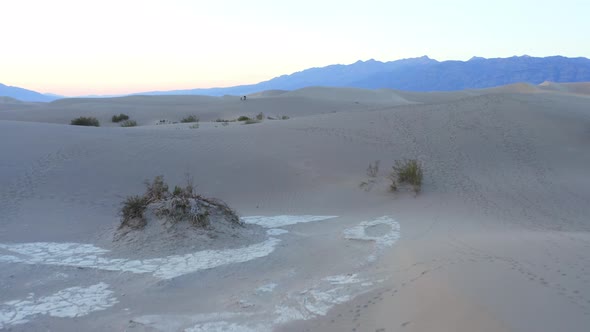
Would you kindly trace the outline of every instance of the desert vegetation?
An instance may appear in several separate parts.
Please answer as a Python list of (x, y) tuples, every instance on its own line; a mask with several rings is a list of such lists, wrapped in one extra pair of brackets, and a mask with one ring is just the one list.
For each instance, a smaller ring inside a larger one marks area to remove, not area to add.
[[(404, 160), (396, 160), (391, 172), (387, 175), (387, 179), (390, 181), (389, 190), (393, 192), (398, 191), (402, 185), (408, 185), (412, 187), (413, 191), (417, 194), (421, 191), (423, 176), (422, 164), (417, 159), (406, 159)], [(362, 189), (366, 191), (371, 191), (378, 181), (380, 166), (380, 161), (377, 160), (367, 166), (366, 173), (367, 179), (361, 182), (359, 186)]]
[(133, 127), (137, 126), (137, 122), (133, 120), (126, 120), (121, 123), (121, 127)]
[(268, 116), (267, 119), (270, 120), (286, 120), (290, 119), (290, 117), (285, 115), (281, 116), (275, 117)]
[(172, 192), (169, 191), (169, 186), (164, 181), (163, 176), (157, 176), (151, 181), (145, 181), (146, 189), (143, 195), (136, 195), (127, 197), (124, 202), (120, 212), (121, 216), (121, 221), (120, 228), (126, 227), (133, 229), (141, 229), (147, 225), (147, 220), (145, 216), (148, 209), (155, 215), (171, 223), (187, 222), (196, 227), (206, 227), (210, 225), (212, 215), (222, 218), (236, 225), (242, 225), (236, 212), (225, 203), (218, 199), (204, 197), (196, 193), (192, 178), (188, 176), (185, 186), (175, 186)]
[(125, 114), (122, 113), (118, 115), (113, 115), (111, 119), (113, 123), (118, 123), (122, 121), (129, 120), (129, 116)]
[(254, 118), (242, 117), (238, 118), (238, 121), (242, 121), (239, 119), (245, 118), (243, 125), (244, 124), (254, 124), (262, 122), (264, 119), (265, 118), (264, 113), (260, 112)]
[(190, 115), (186, 117), (180, 120), (182, 121), (179, 122), (184, 123), (195, 123), (199, 122), (199, 118), (196, 116), (194, 115)]
[(396, 160), (392, 170), (388, 177), (391, 182), (390, 187), (390, 191), (397, 191), (400, 185), (405, 184), (411, 185), (415, 193), (418, 194), (421, 190), (422, 181), (423, 177), (423, 172), (422, 167), (420, 162), (415, 159), (409, 159), (405, 160)]
[(246, 116), (239, 116), (237, 119), (237, 121), (244, 121), (253, 120), (250, 117)]
[(75, 119), (71, 120), (71, 125), (84, 126), (92, 126), (99, 127), (100, 125), (99, 120), (93, 117), (80, 117)]

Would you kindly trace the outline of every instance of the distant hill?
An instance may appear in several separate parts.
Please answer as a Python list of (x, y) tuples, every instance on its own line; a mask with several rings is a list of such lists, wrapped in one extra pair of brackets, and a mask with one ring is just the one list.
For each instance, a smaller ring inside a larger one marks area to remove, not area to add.
[(38, 102), (49, 102), (59, 98), (58, 96), (50, 95), (45, 95), (38, 92), (17, 87), (9, 86), (0, 83), (0, 96), (13, 98), (21, 101)]
[(0, 96), (0, 104), (19, 104), (23, 103), (23, 102), (14, 98), (5, 96)]
[(590, 81), (590, 58), (571, 58), (556, 56), (540, 58), (527, 56), (487, 59), (479, 57), (474, 57), (468, 61), (437, 61), (423, 55), (423, 57), (386, 62), (373, 60), (361, 61), (348, 65), (332, 65), (325, 67), (308, 69), (288, 75), (284, 75), (256, 84), (222, 88), (146, 92), (141, 94), (154, 95), (195, 94), (215, 96), (227, 95), (243, 95), (268, 90), (292, 90), (312, 86), (352, 87), (373, 89), (386, 88), (410, 91), (448, 91), (492, 87), (522, 82), (536, 85), (546, 81), (561, 83), (566, 82), (581, 82)]

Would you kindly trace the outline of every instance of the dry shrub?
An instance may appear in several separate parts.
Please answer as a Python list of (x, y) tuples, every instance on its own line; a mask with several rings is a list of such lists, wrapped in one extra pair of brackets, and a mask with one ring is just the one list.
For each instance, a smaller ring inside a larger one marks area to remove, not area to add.
[(187, 175), (186, 183), (185, 187), (175, 186), (171, 194), (168, 186), (164, 181), (163, 176), (156, 176), (152, 182), (146, 181), (146, 190), (143, 196), (131, 196), (127, 198), (123, 205), (121, 212), (122, 217), (121, 226), (128, 226), (135, 229), (144, 227), (147, 223), (144, 217), (144, 212), (150, 204), (154, 209), (157, 216), (164, 218), (169, 222), (175, 223), (183, 221), (187, 221), (195, 226), (204, 227), (210, 225), (210, 216), (212, 210), (221, 215), (228, 221), (241, 225), (241, 222), (236, 212), (232, 209), (224, 202), (218, 199), (211, 198), (207, 198), (195, 193), (195, 188), (192, 177)]

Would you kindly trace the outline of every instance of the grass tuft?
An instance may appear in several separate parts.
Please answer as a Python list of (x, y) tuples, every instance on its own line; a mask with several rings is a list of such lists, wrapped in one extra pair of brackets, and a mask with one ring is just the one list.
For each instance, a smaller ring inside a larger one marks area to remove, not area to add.
[(167, 184), (163, 181), (163, 176), (159, 175), (161, 176), (156, 176), (152, 182), (146, 181), (144, 182), (146, 186), (146, 191), (144, 195), (145, 199), (149, 203), (167, 198), (169, 188)]
[(147, 207), (147, 203), (144, 196), (135, 195), (127, 197), (123, 204), (121, 211), (122, 221), (121, 226), (127, 226), (134, 229), (143, 227), (146, 225), (146, 221), (144, 217), (144, 213)]
[(423, 172), (422, 167), (420, 162), (414, 159), (409, 159), (401, 161), (399, 160), (396, 161), (392, 171), (389, 176), (391, 183), (390, 187), (391, 191), (397, 191), (400, 184), (408, 184), (412, 186), (416, 194), (420, 193), (423, 177)]

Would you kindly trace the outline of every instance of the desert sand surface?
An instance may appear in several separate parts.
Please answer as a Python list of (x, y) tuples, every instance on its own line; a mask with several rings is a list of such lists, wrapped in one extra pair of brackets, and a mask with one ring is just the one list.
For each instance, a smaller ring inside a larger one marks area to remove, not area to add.
[[(366, 331), (589, 331), (590, 314), (590, 91), (585, 84), (546, 84), (538, 86), (519, 84), (499, 88), (453, 92), (413, 93), (400, 91), (321, 88), (259, 93), (242, 102), (239, 96), (213, 97), (189, 96), (139, 96), (99, 99), (65, 99), (46, 104), (24, 106), (9, 100), (0, 112), (0, 331)], [(162, 174), (170, 185), (183, 183), (187, 173), (192, 175), (200, 194), (223, 199), (240, 214), (245, 226), (229, 229), (219, 228), (187, 234), (162, 234), (162, 240), (140, 235), (128, 242), (115, 241), (122, 200), (145, 190), (143, 182)], [(418, 196), (406, 189), (389, 193), (387, 176), (395, 159), (418, 158), (424, 167), (424, 183)], [(223, 126), (213, 120), (261, 113), (271, 117), (288, 116), (289, 120), (266, 120), (248, 126), (235, 121)], [(367, 180), (366, 167), (377, 159), (381, 166), (373, 187), (362, 189), (358, 184)], [(79, 116), (97, 116), (102, 127), (70, 126), (70, 120)], [(140, 126), (125, 129), (109, 121), (112, 115), (126, 113)], [(201, 119), (198, 129), (176, 121), (192, 113)], [(170, 124), (156, 125), (163, 118)]]

